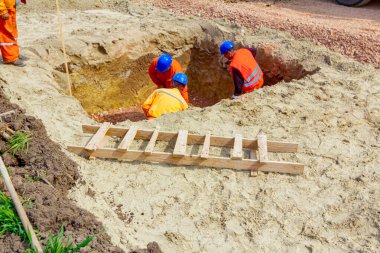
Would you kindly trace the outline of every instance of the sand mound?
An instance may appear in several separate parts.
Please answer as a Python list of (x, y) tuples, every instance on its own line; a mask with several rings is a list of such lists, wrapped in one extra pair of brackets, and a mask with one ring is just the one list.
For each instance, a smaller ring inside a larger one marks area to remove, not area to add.
[[(284, 63), (283, 68), (295, 62), (310, 74), (298, 80), (284, 81), (242, 97), (235, 101), (223, 100), (208, 108), (192, 108), (184, 113), (167, 115), (155, 120), (134, 123), (142, 128), (153, 128), (159, 124), (163, 130), (187, 129), (193, 133), (204, 133), (210, 130), (213, 134), (229, 136), (240, 133), (253, 139), (261, 130), (267, 133), (269, 139), (292, 141), (300, 143), (300, 153), (282, 157), (305, 164), (305, 176), (266, 174), (253, 178), (242, 172), (131, 162), (100, 160), (91, 161), (69, 154), (72, 159), (80, 165), (80, 173), (83, 179), (69, 195), (81, 207), (93, 213), (103, 224), (113, 243), (127, 251), (131, 248), (144, 246), (151, 241), (157, 241), (164, 252), (304, 252), (341, 252), (354, 251), (375, 252), (379, 247), (380, 175), (379, 171), (380, 111), (380, 73), (372, 67), (363, 65), (305, 41), (298, 41), (286, 34), (267, 29), (261, 29), (254, 33), (236, 26), (219, 21), (213, 22), (191, 18), (179, 18), (172, 14), (154, 9), (131, 5), (127, 14), (107, 10), (65, 11), (65, 33), (72, 70), (76, 71), (86, 65), (103, 64), (124, 56), (133, 61), (147, 54), (158, 55), (162, 50), (178, 56), (194, 48), (210, 49), (207, 45), (231, 38), (245, 45), (266, 48), (272, 48), (271, 55)], [(57, 70), (62, 64), (62, 57), (55, 31), (54, 14), (46, 13), (42, 15), (31, 13), (19, 18), (21, 43), (26, 46), (22, 51), (31, 58), (26, 68), (19, 70), (6, 65), (0, 68), (0, 82), (8, 96), (29, 113), (41, 119), (52, 139), (62, 145), (84, 143), (89, 137), (81, 135), (81, 124), (93, 123), (75, 98), (64, 96), (65, 86), (55, 80), (63, 74)], [(128, 126), (132, 123), (127, 121), (119, 125)], [(95, 193), (89, 197), (88, 191)]]

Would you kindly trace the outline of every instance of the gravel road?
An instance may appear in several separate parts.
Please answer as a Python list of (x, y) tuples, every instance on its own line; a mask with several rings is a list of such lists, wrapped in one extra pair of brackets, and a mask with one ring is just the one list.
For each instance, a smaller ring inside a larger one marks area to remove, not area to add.
[(171, 0), (147, 0), (149, 1), (134, 0), (134, 2), (150, 2), (155, 6), (169, 10), (179, 14), (190, 15), (206, 18), (221, 18), (233, 21), (243, 26), (253, 29), (261, 27), (267, 27), (283, 31), (287, 31), (297, 38), (306, 38), (322, 44), (332, 50), (336, 51), (353, 58), (363, 63), (368, 63), (373, 64), (376, 68), (380, 68), (380, 1), (376, 0), (372, 1), (369, 5), (359, 8), (351, 8), (335, 4), (333, 0), (302, 0), (280, 1), (265, 1), (212, 0), (208, 1), (202, 0), (185, 0), (181, 1)]

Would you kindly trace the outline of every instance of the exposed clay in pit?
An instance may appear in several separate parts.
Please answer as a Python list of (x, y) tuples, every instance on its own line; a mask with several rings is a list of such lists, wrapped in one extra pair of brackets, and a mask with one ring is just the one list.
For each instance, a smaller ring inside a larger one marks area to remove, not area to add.
[[(111, 62), (97, 65), (85, 65), (71, 75), (74, 85), (73, 94), (80, 102), (90, 117), (99, 122), (108, 122), (117, 123), (125, 120), (138, 121), (146, 119), (140, 106), (156, 87), (149, 77), (148, 72), (149, 66), (155, 56), (151, 53), (134, 60), (129, 59), (127, 55), (121, 57)], [(189, 78), (188, 82), (190, 105), (201, 108), (211, 106), (223, 99), (229, 98), (233, 93), (234, 88), (232, 78), (229, 73), (228, 64), (224, 64), (216, 46), (208, 49), (195, 47), (185, 52), (176, 58), (181, 64)], [(287, 61), (282, 59), (274, 54), (275, 45), (262, 45), (257, 48), (257, 54), (256, 58), (264, 74), (265, 85), (271, 86), (281, 81), (289, 82), (295, 79), (300, 79), (309, 74), (315, 73), (315, 71), (306, 71), (303, 66), (296, 61)]]

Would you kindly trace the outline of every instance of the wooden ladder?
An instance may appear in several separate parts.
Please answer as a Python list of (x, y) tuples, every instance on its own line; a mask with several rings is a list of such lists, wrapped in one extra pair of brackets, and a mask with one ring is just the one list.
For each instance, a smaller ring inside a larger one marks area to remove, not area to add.
[[(250, 170), (252, 176), (257, 175), (258, 171), (269, 172), (274, 172), (294, 174), (302, 174), (304, 165), (298, 163), (271, 161), (268, 158), (268, 152), (297, 152), (298, 144), (294, 143), (283, 142), (267, 141), (266, 134), (260, 133), (256, 139), (246, 139), (240, 134), (236, 134), (233, 138), (217, 136), (212, 136), (210, 132), (206, 133), (205, 135), (189, 134), (187, 130), (179, 130), (177, 133), (173, 132), (165, 132), (161, 131), (157, 128), (153, 130), (147, 130), (139, 129), (134, 126), (127, 128), (111, 127), (111, 123), (104, 123), (100, 126), (82, 125), (83, 133), (90, 133), (94, 134), (84, 147), (74, 146), (69, 146), (68, 150), (76, 154), (86, 156), (90, 158), (104, 158), (134, 160), (165, 163), (179, 165), (188, 165), (206, 167), (234, 169), (237, 170)], [(175, 141), (174, 151), (171, 153), (154, 151), (157, 141), (169, 142)], [(210, 155), (210, 146), (219, 147), (226, 147), (231, 148), (231, 153), (230, 157), (222, 157)], [(115, 148), (106, 148), (104, 147), (108, 140), (107, 137), (118, 137), (122, 138), (120, 144)], [(144, 150), (135, 150), (131, 149), (131, 145), (134, 140), (144, 140), (149, 142)], [(202, 151), (198, 154), (187, 154), (187, 145), (202, 145)], [(245, 158), (243, 149), (249, 150), (249, 157)]]

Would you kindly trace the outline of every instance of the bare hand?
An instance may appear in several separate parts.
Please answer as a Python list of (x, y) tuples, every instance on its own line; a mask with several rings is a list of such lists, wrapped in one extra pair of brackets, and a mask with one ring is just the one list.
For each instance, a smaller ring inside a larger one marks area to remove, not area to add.
[(1, 14), (1, 19), (6, 20), (10, 19), (9, 18), (9, 14), (7, 13), (2, 15)]

